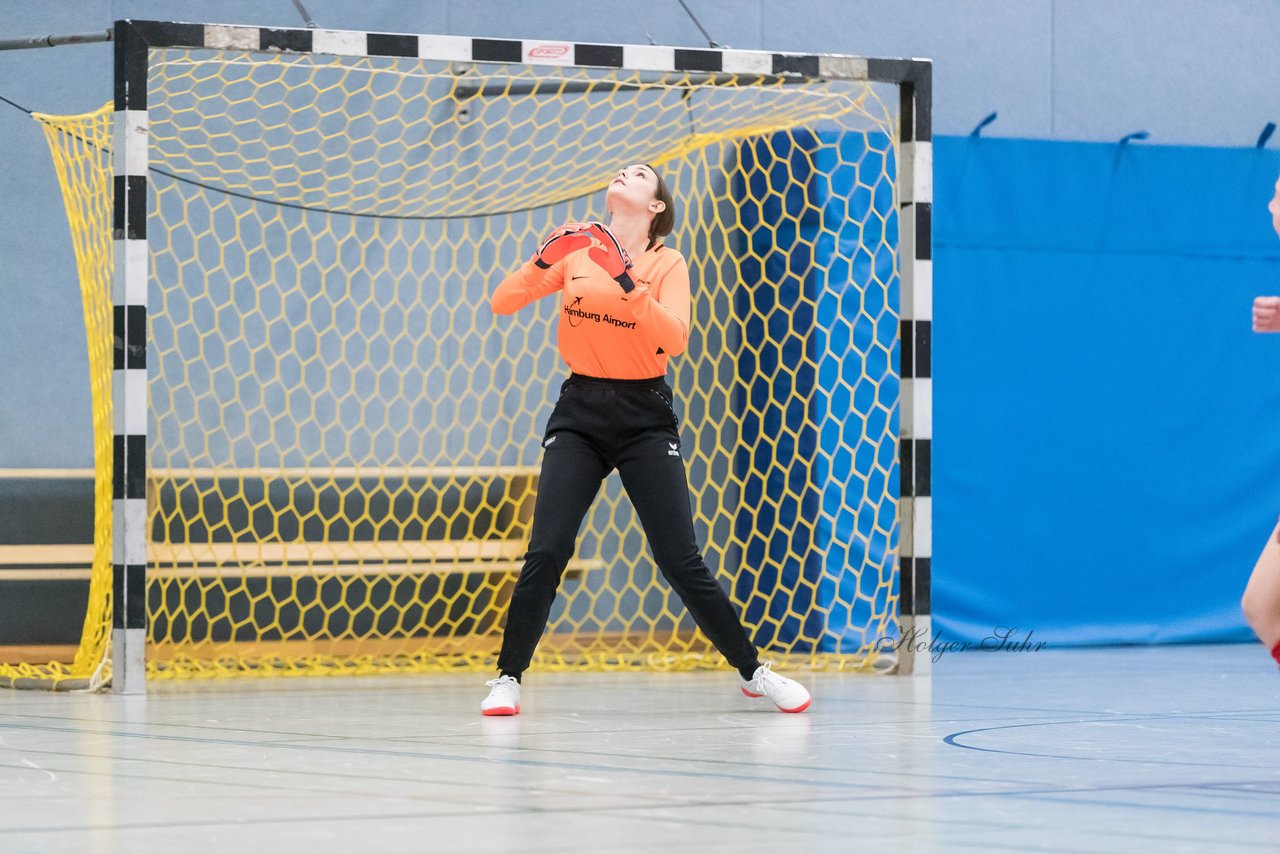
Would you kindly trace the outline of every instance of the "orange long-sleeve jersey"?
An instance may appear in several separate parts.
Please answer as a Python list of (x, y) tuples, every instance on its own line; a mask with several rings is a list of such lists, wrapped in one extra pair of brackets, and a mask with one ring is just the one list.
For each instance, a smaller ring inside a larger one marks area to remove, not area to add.
[(558, 334), (559, 350), (564, 361), (574, 373), (613, 379), (646, 379), (665, 375), (667, 358), (684, 352), (688, 342), (691, 302), (688, 266), (683, 256), (675, 250), (658, 244), (633, 260), (631, 277), (636, 287), (628, 294), (583, 249), (570, 254), (546, 270), (529, 261), (503, 280), (490, 299), (495, 314), (511, 314), (536, 300), (560, 291), (562, 295)]

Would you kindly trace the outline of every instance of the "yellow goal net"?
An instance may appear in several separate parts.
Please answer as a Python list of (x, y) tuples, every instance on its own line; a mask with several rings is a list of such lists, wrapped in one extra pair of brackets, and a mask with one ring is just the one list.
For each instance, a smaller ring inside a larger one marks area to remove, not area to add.
[[(741, 611), (764, 657), (807, 668), (871, 668), (898, 631), (898, 158), (896, 89), (860, 81), (745, 73), (662, 71), (166, 47), (149, 53), (147, 122), (148, 341), (146, 663), (149, 678), (492, 669), (507, 605), (526, 547), (545, 421), (565, 369), (556, 352), (557, 299), (546, 299), (509, 318), (491, 315), (487, 295), (558, 222), (603, 219), (603, 189), (619, 166), (652, 163), (673, 188), (678, 216), (671, 243), (690, 261), (695, 311), (689, 351), (671, 362), (696, 524), (706, 559)], [(610, 476), (587, 518), (533, 669), (690, 669), (724, 664), (658, 575), (638, 522), (616, 476)], [(90, 349), (99, 483), (97, 554), (81, 658), (25, 675), (77, 679), (100, 667), (110, 629), (110, 426), (111, 110), (81, 117), (42, 117), (59, 169), (80, 265)], [(0, 664), (0, 678), (24, 675)]]

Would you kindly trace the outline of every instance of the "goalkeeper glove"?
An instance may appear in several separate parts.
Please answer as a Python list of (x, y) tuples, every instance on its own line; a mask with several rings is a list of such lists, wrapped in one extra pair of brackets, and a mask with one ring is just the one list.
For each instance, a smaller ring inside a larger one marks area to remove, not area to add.
[(622, 288), (624, 292), (629, 293), (636, 287), (629, 274), (633, 266), (628, 253), (608, 228), (601, 223), (595, 222), (590, 225), (589, 233), (604, 245), (592, 246), (588, 251), (589, 257), (606, 271)]
[(554, 229), (539, 246), (534, 259), (535, 265), (542, 269), (547, 269), (574, 251), (585, 248), (591, 244), (591, 236), (585, 223), (569, 223)]

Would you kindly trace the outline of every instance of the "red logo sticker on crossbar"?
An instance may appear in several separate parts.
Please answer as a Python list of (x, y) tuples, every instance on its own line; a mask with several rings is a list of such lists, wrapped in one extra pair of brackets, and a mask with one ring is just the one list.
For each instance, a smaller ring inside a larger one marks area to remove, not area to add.
[(539, 61), (546, 63), (569, 64), (572, 59), (572, 44), (564, 43), (543, 43), (527, 46), (526, 51), (526, 61), (532, 62)]

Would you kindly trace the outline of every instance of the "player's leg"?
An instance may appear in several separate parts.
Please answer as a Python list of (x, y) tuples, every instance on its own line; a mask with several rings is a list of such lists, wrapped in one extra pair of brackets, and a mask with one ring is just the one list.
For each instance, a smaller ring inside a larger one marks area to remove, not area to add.
[(763, 666), (733, 604), (705, 562), (697, 543), (690, 505), (686, 473), (679, 452), (679, 437), (672, 420), (645, 431), (628, 444), (618, 463), (619, 475), (640, 519), (659, 570), (675, 590), (701, 630), (743, 677), (744, 692), (751, 696), (767, 695), (785, 711), (801, 711), (810, 704), (809, 694), (803, 687)]
[(528, 666), (546, 625), (564, 570), (574, 551), (579, 528), (609, 469), (589, 442), (578, 433), (552, 427), (571, 421), (572, 414), (562, 397), (548, 427), (535, 506), (529, 547), (509, 605), (498, 664), (500, 676), (486, 683), (491, 690), (481, 706), (483, 715), (511, 715), (519, 713), (519, 684), (521, 676)]
[(1247, 621), (1262, 642), (1280, 664), (1280, 540), (1280, 524), (1264, 546), (1246, 586), (1241, 603)]
[(579, 528), (608, 471), (606, 465), (586, 439), (575, 433), (561, 431), (547, 436), (539, 481), (528, 550), (510, 602), (498, 666), (503, 673), (519, 677), (527, 667), (544, 628), (564, 570), (574, 551)]

